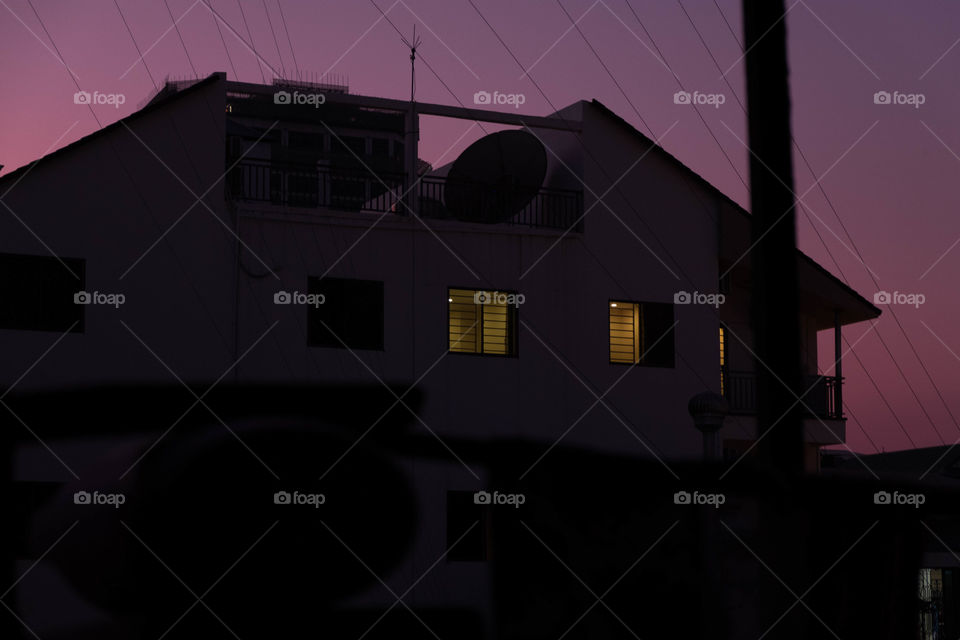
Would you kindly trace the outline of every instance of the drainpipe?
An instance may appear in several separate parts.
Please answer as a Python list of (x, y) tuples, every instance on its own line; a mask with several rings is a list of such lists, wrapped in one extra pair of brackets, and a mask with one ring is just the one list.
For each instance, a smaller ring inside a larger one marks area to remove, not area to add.
[(842, 332), (840, 318), (840, 313), (837, 309), (834, 314), (835, 359), (834, 372), (836, 383), (834, 395), (836, 416), (841, 419), (843, 415), (842, 388), (842, 383), (843, 379), (842, 372), (842, 350), (841, 346)]

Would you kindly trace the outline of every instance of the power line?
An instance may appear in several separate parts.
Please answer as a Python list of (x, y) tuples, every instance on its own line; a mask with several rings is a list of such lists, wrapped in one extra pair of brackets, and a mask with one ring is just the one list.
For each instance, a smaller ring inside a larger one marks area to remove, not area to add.
[[(194, 279), (184, 266), (165, 233), (161, 239), (168, 247), (175, 263), (190, 286), (215, 330), (229, 350), (229, 344), (221, 331), (214, 316), (206, 304), (203, 297), (197, 287)], [(133, 177), (126, 163), (122, 159), (112, 140), (108, 136), (106, 140), (117, 161), (118, 165), (141, 203), (143, 210), (147, 212), (156, 226), (160, 228), (159, 223), (150, 206), (149, 202), (140, 189)], [(32, 3), (32, 0), (26, 0), (61, 60), (64, 60), (55, 42)], [(88, 101), (87, 106), (97, 123), (100, 130), (104, 127)], [(78, 91), (82, 91), (74, 75), (64, 63), (72, 82), (76, 87)]]
[[(815, 184), (827, 203), (848, 239), (858, 259), (865, 269), (877, 290), (881, 290), (878, 281), (867, 265), (856, 243), (825, 190), (821, 181), (817, 179), (812, 167), (796, 140), (791, 136), (795, 149), (815, 181)], [(892, 307), (889, 310), (903, 336), (920, 366), (957, 429), (960, 431), (960, 424), (947, 404), (943, 395), (920, 356)], [(904, 380), (921, 409), (942, 441), (943, 439), (926, 410), (909, 380), (904, 374), (879, 330), (877, 330), (878, 338)], [(849, 283), (813, 222), (808, 220), (833, 261), (844, 280)], [(714, 3), (742, 51), (743, 46), (736, 37), (722, 10), (714, 0)], [(709, 47), (701, 36), (701, 41), (719, 70), (719, 66)], [(699, 32), (688, 13), (683, 9), (695, 31)], [(683, 8), (682, 2), (678, 0), (678, 4)], [(736, 95), (731, 86), (731, 91)], [(729, 81), (726, 82), (729, 88)]]
[[(519, 61), (497, 32), (473, 3), (472, 0), (468, 0), (478, 14), (508, 53), (534, 85), (538, 91), (556, 113), (561, 120), (565, 120), (552, 103), (539, 85), (532, 76)], [(654, 232), (647, 226), (649, 231), (675, 263), (688, 282), (693, 284), (693, 280), (686, 273), (666, 247), (662, 243)], [(609, 181), (609, 176), (583, 141), (579, 136), (575, 136), (580, 143), (584, 150), (591, 158), (600, 170)], [(694, 374), (701, 383), (708, 389), (709, 386), (689, 363), (679, 354), (681, 360)], [(622, 292), (627, 293), (622, 284), (601, 264), (601, 266)], [(643, 219), (630, 203), (629, 199), (624, 198), (627, 205), (638, 219), (645, 224)], [(585, 243), (583, 246), (595, 261), (598, 259), (594, 256)], [(651, 133), (652, 136), (652, 131), (643, 119), (641, 114), (637, 113), (640, 119)], [(617, 193), (623, 198), (623, 194), (616, 188)], [(687, 182), (687, 186), (693, 190)], [(656, 145), (656, 141), (651, 143)], [(803, 399), (797, 399), (802, 402)]]
[[(251, 49), (256, 53), (251, 31), (242, 6), (241, 0), (237, 0), (237, 2), (245, 28), (247, 32), (247, 35), (250, 41)], [(265, 74), (263, 73), (263, 69), (260, 63), (259, 55), (256, 55), (258, 62), (258, 69), (260, 73), (263, 84), (266, 84)]]
[(867, 372), (867, 376), (885, 405), (888, 409), (903, 433), (914, 448), (916, 448), (916, 444), (905, 428), (901, 420), (896, 414), (884, 395), (880, 390), (876, 382), (870, 374), (857, 353), (852, 347), (844, 335), (843, 340), (847, 344), (849, 352), (855, 357), (858, 363), (865, 372)]
[[(621, 197), (636, 219), (644, 226), (660, 247), (673, 261), (678, 270), (682, 273), (689, 283), (696, 284), (683, 270), (681, 265), (667, 248), (645, 220), (633, 206), (629, 199), (625, 197), (618, 187), (579, 134), (573, 133), (575, 137), (583, 149), (607, 180), (614, 184), (614, 190)], [(478, 15), (491, 31), (510, 56), (531, 82), (559, 119), (565, 122), (567, 121), (528, 71), (496, 30), (477, 7), (472, 0), (467, 0)], [(638, 116), (651, 135), (655, 138), (653, 131), (642, 117)], [(651, 144), (658, 146), (656, 142), (651, 139)]]
[[(442, 78), (429, 63), (421, 52), (418, 58), (431, 72), (438, 81), (462, 108), (467, 108), (459, 97)], [(405, 37), (403, 33), (373, 0), (370, 0), (371, 4), (375, 7), (384, 19), (396, 32), (401, 38)], [(485, 134), (489, 133), (479, 120), (473, 120)]]
[[(234, 75), (234, 79), (238, 81), (240, 79), (226, 43), (219, 22), (215, 13), (211, 11), (211, 15), (220, 38), (226, 55)], [(212, 0), (208, 1), (212, 3)]]
[[(273, 73), (275, 77), (282, 77), (281, 72), (277, 70), (257, 52), (252, 42), (247, 42), (237, 30), (232, 27), (212, 6), (209, 0), (200, 0), (219, 22), (223, 24), (237, 40), (238, 40), (255, 56), (261, 65), (265, 66)], [(261, 67), (261, 76), (264, 84), (266, 83)]]
[(194, 77), (199, 78), (199, 76), (188, 51), (177, 23), (171, 11), (167, 0), (163, 0), (174, 27), (182, 46), (194, 75)]
[(713, 0), (713, 2), (716, 7), (733, 38), (738, 45), (741, 51), (745, 50), (744, 49), (743, 43), (740, 41), (731, 25), (723, 11), (718, 4), (717, 0)]
[[(701, 43), (716, 67), (720, 72), (728, 88), (733, 95), (741, 109), (746, 115), (747, 111), (746, 108), (727, 78), (723, 73), (721, 68), (715, 56), (704, 38), (681, 1), (682, 0), (678, 0), (678, 4), (692, 27), (696, 33)], [(817, 237), (840, 274), (844, 281), (849, 282), (832, 251), (829, 248), (817, 227), (810, 218), (809, 214), (804, 206), (797, 202), (814, 231)], [(945, 443), (942, 436), (923, 406), (908, 380), (907, 384), (921, 408), (941, 442)], [(871, 381), (879, 394), (879, 387), (868, 370), (864, 368), (864, 372)], [(881, 342), (887, 350), (892, 360), (893, 358), (892, 353), (889, 353), (889, 349), (877, 329), (877, 335)], [(796, 149), (803, 155), (796, 141), (791, 134), (791, 139)], [(903, 430), (904, 428), (898, 417), (893, 413), (891, 408), (891, 413)], [(808, 163), (808, 169), (813, 173), (811, 168)], [(858, 356), (857, 361), (862, 365)], [(816, 179), (815, 174), (813, 179)]]
[[(39, 22), (45, 34), (50, 41), (59, 58), (63, 61), (64, 59), (57, 46), (54, 40), (48, 31), (41, 17), (40, 17), (31, 0), (27, 0), (28, 4)], [(64, 61), (64, 65), (70, 75), (71, 80), (76, 88), (78, 92), (83, 92), (75, 76), (66, 65)], [(98, 127), (102, 129), (102, 125), (93, 108), (88, 100), (87, 106), (98, 125)]]
[[(691, 101), (691, 105), (706, 129), (717, 145), (727, 162), (743, 185), (745, 189), (749, 192), (749, 187), (746, 181), (737, 168), (719, 140), (707, 123), (704, 117), (697, 106)], [(666, 58), (638, 15), (629, 2), (629, 0), (624, 1), (640, 26), (651, 42), (658, 55), (670, 71), (675, 80), (682, 91), (686, 91), (678, 76), (666, 62)], [(569, 18), (570, 16), (560, 4), (560, 0), (556, 0)], [(586, 42), (585, 38), (577, 25), (577, 29)]]
[(881, 451), (877, 446), (870, 435), (861, 422), (856, 417), (845, 401), (843, 404), (843, 408), (855, 423), (871, 445), (874, 449), (876, 453), (881, 453)]
[(141, 61), (142, 61), (149, 78), (155, 89), (159, 89), (156, 82), (138, 45), (130, 27), (123, 13), (118, 4), (117, 0), (114, 0), (114, 4), (128, 33)]
[(273, 38), (280, 63), (281, 70), (285, 77), (285, 65), (273, 25), (269, 10), (266, 3), (266, 0), (262, 0), (262, 4), (265, 11), (272, 38)]
[(285, 32), (288, 45), (290, 49), (295, 71), (299, 80), (302, 80), (299, 70), (295, 54), (286, 20), (283, 12), (281, 0), (277, 0), (277, 3), (283, 27)]
[[(465, 106), (459, 98), (449, 87), (437, 73), (429, 64), (426, 60), (421, 54), (420, 58), (431, 72), (437, 79), (447, 90), (460, 106), (466, 108)], [(403, 34), (389, 18), (379, 7), (374, 1), (375, 0), (370, 0), (372, 4), (376, 7), (383, 17), (400, 36), (403, 37), (405, 36)], [(620, 410), (615, 408), (608, 407), (608, 411), (615, 417), (619, 420), (624, 420), (620, 416)], [(533, 82), (535, 86), (537, 86), (538, 90), (547, 102), (550, 103), (552, 108), (556, 111), (556, 109), (549, 100), (536, 83), (531, 77), (531, 82)], [(660, 453), (664, 453), (657, 447), (655, 443), (651, 439), (650, 445)], [(487, 133), (482, 124), (478, 120), (477, 123), (484, 132)], [(497, 34), (495, 30), (491, 29), (501, 42), (503, 43), (502, 39), (499, 38), (499, 34)], [(512, 52), (508, 48), (504, 43), (504, 48), (513, 56)], [(514, 55), (514, 60), (516, 60), (518, 64), (523, 70), (523, 66), (519, 62)], [(485, 18), (479, 12), (479, 10), (476, 10), (482, 19), (486, 22)], [(583, 143), (578, 136), (577, 138), (583, 146)], [(590, 387), (591, 391), (593, 389), (593, 385), (591, 383)], [(639, 439), (639, 437), (635, 432), (634, 436)], [(645, 441), (641, 440), (641, 441), (646, 447)], [(566, 121), (565, 119), (558, 115), (562, 120)], [(602, 172), (603, 170), (602, 165), (600, 168)], [(629, 430), (633, 433), (633, 428)], [(475, 11), (476, 9), (475, 5), (474, 7)], [(564, 361), (564, 367), (566, 364)], [(473, 4), (471, 1), (471, 5)], [(613, 410), (616, 409), (616, 411)]]

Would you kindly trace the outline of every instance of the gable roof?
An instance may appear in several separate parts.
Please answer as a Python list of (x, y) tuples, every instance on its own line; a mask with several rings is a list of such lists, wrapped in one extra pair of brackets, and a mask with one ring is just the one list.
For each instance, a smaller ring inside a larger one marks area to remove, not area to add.
[(226, 77), (222, 72), (216, 72), (184, 89), (161, 96), (159, 94), (144, 107), (75, 141), (26, 164), (0, 177), (0, 183), (24, 174), (39, 163), (47, 159), (72, 153), (85, 144), (119, 128), (123, 123), (131, 123), (142, 117), (168, 105), (204, 87), (208, 86)]
[[(680, 170), (702, 187), (728, 205), (735, 211), (748, 219), (752, 219), (751, 214), (740, 205), (702, 176), (670, 153), (598, 100), (594, 99), (588, 103), (609, 119), (624, 128), (632, 135), (638, 138), (644, 143), (652, 146), (658, 154)], [(798, 248), (797, 250), (798, 258), (829, 278), (833, 284), (839, 287), (858, 302), (866, 306), (875, 317), (881, 316), (881, 310), (855, 290)]]

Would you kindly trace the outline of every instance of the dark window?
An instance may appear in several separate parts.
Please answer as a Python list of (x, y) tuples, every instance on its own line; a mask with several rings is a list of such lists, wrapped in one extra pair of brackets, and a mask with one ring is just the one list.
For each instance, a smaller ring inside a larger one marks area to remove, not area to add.
[(384, 286), (382, 281), (310, 277), (308, 281), (308, 293), (324, 295), (323, 304), (308, 307), (308, 346), (379, 350), (384, 349)]
[(376, 156), (389, 157), (389, 140), (382, 138), (372, 138), (372, 155)]
[(293, 131), (288, 131), (288, 146), (290, 149), (303, 150), (309, 150), (319, 152), (324, 151), (324, 135), (320, 133)]
[(67, 258), (60, 259), (50, 256), (25, 255), (0, 253), (0, 329), (51, 331), (63, 332), (72, 327), (72, 332), (84, 332), (84, 305), (75, 303), (75, 294), (84, 290), (85, 261), (81, 259)]
[(672, 303), (609, 301), (609, 355), (611, 363), (631, 364), (671, 368), (675, 366), (674, 355), (674, 312)]
[(475, 504), (474, 492), (466, 491), (447, 491), (446, 515), (447, 561), (483, 561), (488, 559), (489, 527), (489, 514), (490, 506), (486, 504)]
[(366, 143), (365, 138), (354, 136), (340, 136), (338, 140), (335, 136), (332, 142), (333, 148), (335, 152), (344, 156), (351, 157), (358, 156), (363, 157), (366, 153)]

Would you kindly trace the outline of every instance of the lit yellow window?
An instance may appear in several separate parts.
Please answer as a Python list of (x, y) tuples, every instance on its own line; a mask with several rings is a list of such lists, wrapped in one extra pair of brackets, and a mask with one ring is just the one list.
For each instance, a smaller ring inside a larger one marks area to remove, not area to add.
[(638, 334), (642, 333), (635, 303), (621, 302), (610, 302), (609, 328), (610, 336), (610, 362), (632, 364), (638, 361), (639, 355), (638, 349), (641, 342)]
[(452, 288), (448, 290), (449, 348), (451, 352), (507, 356), (516, 354), (515, 344), (516, 300), (519, 296), (498, 291), (492, 291)]
[(720, 362), (720, 387), (721, 395), (724, 395), (725, 391), (725, 382), (726, 358), (726, 345), (724, 327), (719, 327), (719, 340)]
[(674, 367), (674, 334), (673, 305), (668, 303), (609, 301), (609, 358), (611, 363), (622, 364), (636, 364), (645, 366)]

